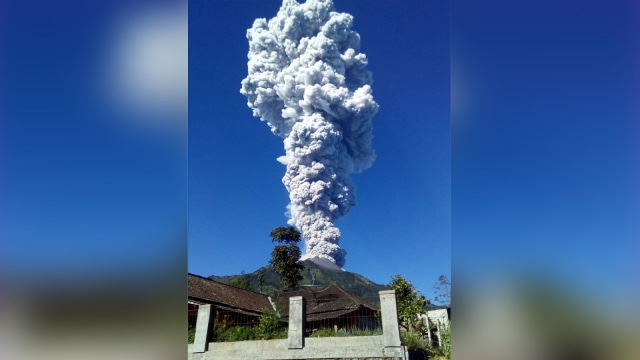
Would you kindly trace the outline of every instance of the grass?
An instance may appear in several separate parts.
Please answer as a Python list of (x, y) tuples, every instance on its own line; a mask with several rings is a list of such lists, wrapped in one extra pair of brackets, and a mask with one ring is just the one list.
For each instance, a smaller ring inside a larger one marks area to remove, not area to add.
[(450, 329), (444, 329), (442, 333), (442, 340), (443, 342), (442, 347), (431, 345), (419, 334), (412, 332), (401, 332), (401, 338), (402, 344), (408, 348), (411, 359), (422, 360), (447, 360), (451, 358), (450, 335)]
[(324, 328), (313, 331), (309, 337), (337, 337), (360, 336), (369, 336), (382, 335), (382, 329), (340, 329), (336, 332), (334, 329), (328, 328)]
[(213, 340), (217, 342), (230, 342), (235, 341), (258, 340), (266, 340), (287, 338), (287, 330), (284, 328), (273, 329), (269, 331), (262, 331), (259, 327), (238, 326), (234, 326), (226, 329), (216, 329), (213, 335)]

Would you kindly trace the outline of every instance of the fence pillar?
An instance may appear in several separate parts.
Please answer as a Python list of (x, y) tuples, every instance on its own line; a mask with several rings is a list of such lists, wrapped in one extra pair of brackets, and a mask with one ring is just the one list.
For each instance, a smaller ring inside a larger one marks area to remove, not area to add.
[(381, 313), (383, 332), (383, 345), (386, 347), (397, 347), (401, 346), (396, 299), (395, 290), (386, 290), (379, 292), (381, 307)]
[(289, 298), (289, 313), (288, 336), (288, 349), (302, 349), (304, 346), (305, 326), (306, 318), (304, 299), (302, 296), (297, 296)]
[(193, 346), (193, 352), (196, 353), (205, 352), (207, 349), (207, 344), (209, 336), (209, 332), (211, 321), (211, 305), (207, 304), (208, 305), (199, 305), (197, 318), (196, 325), (196, 331)]
[(424, 319), (426, 322), (427, 335), (428, 341), (428, 345), (431, 346), (432, 344), (431, 334), (429, 318), (428, 313), (424, 315)]

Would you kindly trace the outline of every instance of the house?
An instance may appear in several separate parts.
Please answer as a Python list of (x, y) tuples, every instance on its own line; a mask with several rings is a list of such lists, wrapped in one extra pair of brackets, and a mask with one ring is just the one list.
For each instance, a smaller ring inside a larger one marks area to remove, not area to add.
[[(430, 322), (436, 323), (447, 328), (450, 326), (450, 316), (451, 310), (450, 306), (445, 308), (427, 311), (426, 316)], [(421, 315), (424, 319), (425, 315)]]
[(203, 277), (189, 273), (188, 276), (188, 298), (189, 328), (195, 326), (198, 305), (209, 304), (215, 307), (215, 316), (214, 321), (219, 326), (228, 327), (240, 325), (252, 326), (257, 324), (261, 315), (266, 311), (273, 311), (274, 308), (268, 296), (256, 292), (235, 287)]
[(380, 327), (379, 317), (377, 315), (379, 309), (365, 300), (347, 292), (347, 291), (336, 285), (331, 285), (327, 286), (312, 286), (306, 287), (300, 290), (283, 293), (281, 298), (276, 301), (283, 315), (288, 316), (289, 310), (289, 298), (296, 296), (301, 296), (305, 299), (306, 305), (306, 326), (308, 332), (321, 329), (375, 329)]
[[(419, 319), (425, 324), (435, 324), (436, 328), (435, 334), (437, 338), (438, 346), (442, 349), (443, 339), (442, 337), (443, 331), (450, 329), (451, 313), (451, 308), (449, 307), (427, 311), (427, 313), (418, 315)], [(432, 345), (432, 334), (430, 326), (427, 326), (427, 341)]]
[(288, 322), (289, 308), (289, 298), (296, 296), (302, 296), (306, 303), (306, 327), (309, 332), (320, 329), (375, 329), (381, 327), (377, 315), (379, 308), (363, 299), (349, 293), (337, 285), (305, 287), (303, 289), (284, 293), (273, 300), (266, 295), (232, 286), (208, 278), (188, 273), (188, 291), (189, 329), (195, 326), (198, 305), (209, 304), (215, 307), (214, 319), (216, 326), (226, 328), (234, 326), (254, 326), (258, 324), (260, 316), (266, 311), (278, 311), (281, 315), (284, 322)]

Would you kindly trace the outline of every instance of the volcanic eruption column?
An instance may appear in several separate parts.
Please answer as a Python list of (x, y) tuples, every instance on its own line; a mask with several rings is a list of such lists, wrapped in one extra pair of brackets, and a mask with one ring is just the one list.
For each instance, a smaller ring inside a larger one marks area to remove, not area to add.
[(285, 155), (277, 159), (286, 166), (286, 172), (282, 180), (289, 193), (290, 203), (287, 207), (290, 225), (295, 225), (301, 232), (306, 244), (305, 258), (324, 258), (343, 268), (346, 252), (338, 246), (341, 234), (333, 221), (346, 215), (355, 203), (355, 188), (349, 174), (369, 168), (376, 157), (371, 145), (372, 139), (371, 120), (379, 108), (372, 95), (370, 72), (365, 69), (367, 62), (366, 55), (359, 52), (360, 35), (351, 29), (353, 18), (350, 14), (334, 12), (332, 0), (309, 0), (302, 4), (292, 0), (284, 0), (277, 16), (270, 20), (256, 19), (246, 35), (249, 41), (248, 75), (242, 82), (241, 93), (246, 96), (253, 115), (268, 123), (273, 134), (284, 137)]

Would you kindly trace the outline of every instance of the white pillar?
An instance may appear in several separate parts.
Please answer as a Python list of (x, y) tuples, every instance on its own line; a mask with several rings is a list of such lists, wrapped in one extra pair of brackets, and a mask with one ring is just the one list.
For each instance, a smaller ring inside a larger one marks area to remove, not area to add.
[(207, 304), (208, 305), (199, 305), (196, 326), (196, 330), (195, 337), (193, 345), (193, 353), (199, 353), (207, 351), (207, 343), (209, 332), (211, 317), (211, 305)]
[(431, 332), (430, 327), (428, 314), (425, 314), (424, 321), (425, 319), (427, 329), (428, 345), (431, 346), (432, 344), (431, 336)]
[(298, 296), (289, 298), (289, 314), (288, 337), (288, 349), (301, 349), (304, 347), (305, 323), (305, 317), (304, 300), (302, 296)]
[(401, 346), (396, 299), (395, 290), (386, 290), (379, 292), (381, 307), (381, 313), (383, 332), (383, 345), (386, 347), (397, 347)]

